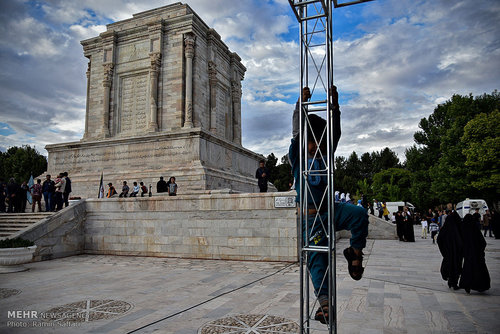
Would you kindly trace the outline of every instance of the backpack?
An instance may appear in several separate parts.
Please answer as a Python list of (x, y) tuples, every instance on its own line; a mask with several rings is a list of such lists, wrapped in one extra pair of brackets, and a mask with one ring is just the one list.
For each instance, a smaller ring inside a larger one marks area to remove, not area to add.
[(141, 186), (141, 188), (142, 192), (147, 193), (148, 191), (146, 186), (145, 185)]

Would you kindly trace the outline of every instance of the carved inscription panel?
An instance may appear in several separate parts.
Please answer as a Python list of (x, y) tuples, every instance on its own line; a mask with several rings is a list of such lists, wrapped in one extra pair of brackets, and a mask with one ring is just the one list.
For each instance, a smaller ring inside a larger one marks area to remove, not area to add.
[(227, 132), (226, 125), (226, 119), (228, 111), (228, 90), (224, 87), (219, 86), (217, 90), (217, 128), (220, 136), (225, 137)]
[(125, 76), (121, 78), (120, 93), (120, 107), (119, 126), (121, 134), (129, 134), (131, 135), (144, 133), (147, 128), (148, 92), (148, 74), (146, 73), (130, 76)]

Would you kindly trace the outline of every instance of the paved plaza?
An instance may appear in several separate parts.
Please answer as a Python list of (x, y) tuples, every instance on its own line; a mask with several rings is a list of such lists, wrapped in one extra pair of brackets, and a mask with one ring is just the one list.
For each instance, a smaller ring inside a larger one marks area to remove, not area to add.
[[(0, 333), (159, 333), (186, 334), (201, 333), (292, 333), (299, 316), (299, 269), (297, 264), (134, 257), (83, 255), (48, 261), (28, 264), (29, 271), (0, 275)], [(492, 288), (485, 293), (457, 291), (449, 290), (439, 273), (441, 258), (437, 245), (433, 245), (431, 240), (418, 238), (414, 244), (387, 240), (369, 240), (365, 250), (366, 268), (363, 280), (357, 282), (348, 277), (345, 259), (338, 257), (338, 333), (499, 333), (500, 323), (500, 268), (500, 240), (487, 238), (486, 260), (492, 281)], [(326, 327), (313, 320), (313, 333), (324, 333)], [(14, 318), (12, 311), (29, 311), (29, 316)], [(339, 240), (339, 250), (347, 246), (349, 240)], [(36, 312), (37, 318), (33, 317), (32, 311)]]

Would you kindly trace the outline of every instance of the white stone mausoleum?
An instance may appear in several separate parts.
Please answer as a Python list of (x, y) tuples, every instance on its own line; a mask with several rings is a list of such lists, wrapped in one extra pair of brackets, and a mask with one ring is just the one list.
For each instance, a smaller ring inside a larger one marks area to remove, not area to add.
[(180, 191), (190, 191), (229, 188), (237, 191), (252, 192), (258, 190), (254, 174), (261, 156), (241, 146), (241, 84), (246, 70), (237, 54), (229, 50), (215, 30), (208, 27), (188, 5), (178, 3), (136, 14), (132, 18), (107, 25), (107, 30), (98, 36), (81, 42), (85, 57), (89, 58), (87, 74), (87, 98), (84, 137), (77, 142), (48, 145), (48, 173), (53, 175), (67, 170), (73, 182), (73, 196), (96, 197), (100, 176), (103, 171), (105, 183), (112, 182), (119, 190), (123, 181), (141, 181), (154, 187), (159, 177), (176, 176)]

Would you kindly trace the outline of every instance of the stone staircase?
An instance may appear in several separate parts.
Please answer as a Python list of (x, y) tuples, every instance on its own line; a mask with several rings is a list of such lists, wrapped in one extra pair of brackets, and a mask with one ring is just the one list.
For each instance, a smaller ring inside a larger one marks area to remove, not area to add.
[(35, 213), (0, 213), (0, 239), (7, 238), (24, 229), (55, 213), (53, 212), (37, 212)]

